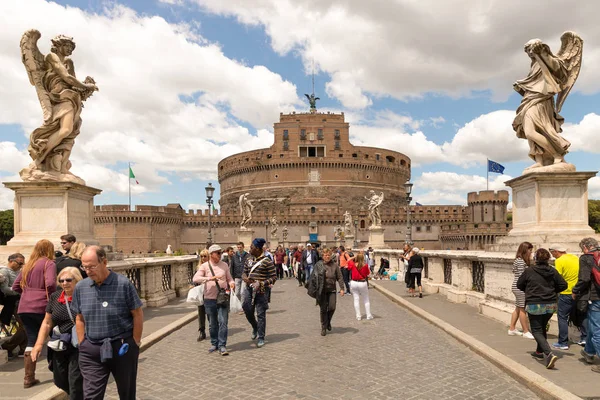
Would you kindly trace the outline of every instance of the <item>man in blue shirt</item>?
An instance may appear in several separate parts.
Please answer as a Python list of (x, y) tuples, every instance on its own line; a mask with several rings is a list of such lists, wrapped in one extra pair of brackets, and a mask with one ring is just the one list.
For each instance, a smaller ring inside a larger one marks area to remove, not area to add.
[(143, 325), (142, 303), (133, 284), (124, 276), (110, 271), (107, 266), (106, 252), (98, 246), (91, 246), (86, 248), (82, 256), (82, 265), (89, 277), (78, 283), (73, 294), (73, 308), (76, 313), (76, 328), (79, 341), (79, 365), (84, 381), (83, 387), (85, 400), (103, 400), (110, 373), (114, 376), (120, 399), (135, 399), (138, 361)]

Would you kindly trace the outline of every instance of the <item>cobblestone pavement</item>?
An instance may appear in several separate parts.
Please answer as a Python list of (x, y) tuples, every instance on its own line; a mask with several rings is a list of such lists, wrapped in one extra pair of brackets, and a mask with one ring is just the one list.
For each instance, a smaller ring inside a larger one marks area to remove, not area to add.
[[(332, 322), (333, 330), (324, 337), (320, 336), (319, 315), (313, 300), (292, 279), (278, 282), (272, 295), (271, 309), (267, 312), (267, 331), (266, 346), (258, 350), (250, 339), (251, 330), (243, 315), (229, 315), (228, 357), (207, 353), (209, 341), (197, 343), (197, 323), (192, 323), (172, 334), (142, 354), (140, 358), (137, 393), (139, 399), (190, 399), (195, 398), (234, 399), (400, 399), (536, 399), (535, 394), (480, 357), (435, 327), (402, 309), (374, 290), (369, 290), (375, 320), (355, 320), (352, 296), (338, 297), (338, 307)], [(115, 384), (111, 382), (107, 394), (108, 399), (117, 399)]]

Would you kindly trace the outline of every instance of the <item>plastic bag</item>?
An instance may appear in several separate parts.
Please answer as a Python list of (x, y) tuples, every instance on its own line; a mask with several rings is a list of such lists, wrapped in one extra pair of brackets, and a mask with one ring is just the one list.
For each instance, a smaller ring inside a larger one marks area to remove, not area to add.
[(229, 309), (230, 313), (237, 313), (241, 311), (242, 311), (242, 304), (241, 302), (235, 294), (234, 291), (231, 291), (230, 296), (230, 307)]
[(195, 305), (199, 306), (204, 304), (203, 296), (204, 290), (204, 285), (200, 285), (192, 288), (188, 291), (186, 302), (189, 303), (195, 304)]
[(284, 272), (288, 273), (289, 271), (289, 269), (287, 265), (286, 264), (282, 264), (282, 268)]

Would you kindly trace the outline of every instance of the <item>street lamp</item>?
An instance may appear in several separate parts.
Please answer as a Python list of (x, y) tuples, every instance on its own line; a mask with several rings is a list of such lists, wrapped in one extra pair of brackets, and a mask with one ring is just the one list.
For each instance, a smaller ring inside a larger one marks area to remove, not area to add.
[(353, 220), (355, 229), (354, 241), (353, 246), (355, 249), (358, 248), (358, 219), (356, 218)]
[(208, 248), (212, 243), (212, 230), (211, 219), (213, 200), (213, 196), (215, 189), (216, 188), (212, 187), (212, 183), (208, 183), (208, 186), (206, 187), (205, 188), (207, 199), (206, 201), (208, 206), (208, 236), (207, 240)]
[(405, 193), (406, 193), (407, 215), (407, 224), (406, 239), (406, 243), (411, 246), (412, 246), (413, 242), (412, 241), (412, 232), (410, 216), (411, 216), (410, 209), (410, 203), (412, 199), (411, 195), (413, 184), (407, 181), (404, 185)]

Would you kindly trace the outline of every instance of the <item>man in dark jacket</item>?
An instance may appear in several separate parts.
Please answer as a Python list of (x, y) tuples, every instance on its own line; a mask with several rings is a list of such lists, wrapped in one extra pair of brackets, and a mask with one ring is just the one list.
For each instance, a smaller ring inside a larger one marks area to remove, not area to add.
[(306, 248), (302, 254), (302, 268), (304, 272), (305, 285), (307, 288), (310, 277), (312, 271), (314, 266), (319, 260), (319, 255), (317, 251), (313, 247), (311, 243), (307, 243)]
[[(596, 259), (598, 259), (598, 241), (590, 237), (582, 239), (579, 245), (584, 254), (580, 257), (578, 281), (572, 290), (573, 299), (578, 300), (589, 300), (587, 316), (587, 322), (588, 334), (585, 346), (581, 353), (587, 363), (592, 364), (594, 361), (594, 357), (600, 350), (600, 282), (595, 281), (592, 270), (597, 267)], [(591, 367), (592, 371), (600, 373), (600, 365), (595, 365)]]
[(230, 272), (235, 281), (235, 293), (237, 297), (241, 300), (242, 288), (242, 275), (245, 267), (251, 257), (249, 253), (244, 250), (245, 247), (243, 242), (238, 242), (237, 247), (238, 251), (231, 257)]

